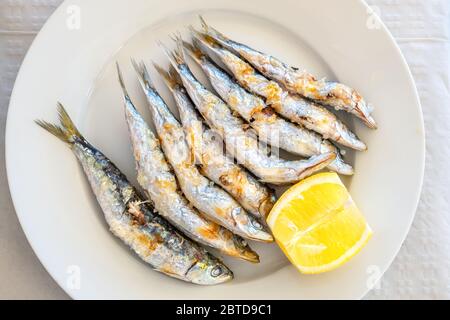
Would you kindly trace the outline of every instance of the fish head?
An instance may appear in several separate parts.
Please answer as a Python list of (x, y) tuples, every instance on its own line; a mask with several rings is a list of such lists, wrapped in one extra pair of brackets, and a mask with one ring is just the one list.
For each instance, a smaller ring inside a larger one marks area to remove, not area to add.
[(232, 271), (219, 260), (217, 259), (208, 259), (208, 261), (199, 261), (194, 264), (189, 270), (185, 276), (193, 283), (201, 285), (214, 285), (226, 282), (232, 280), (234, 276), (233, 275)]

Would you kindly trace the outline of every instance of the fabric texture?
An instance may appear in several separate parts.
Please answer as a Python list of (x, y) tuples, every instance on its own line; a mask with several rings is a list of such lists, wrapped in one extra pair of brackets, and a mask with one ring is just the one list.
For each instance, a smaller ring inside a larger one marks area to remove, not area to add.
[[(449, 201), (450, 173), (448, 162), (450, 158), (450, 44), (449, 40), (450, 18), (450, 0), (366, 0), (375, 12), (379, 14), (394, 36), (406, 58), (415, 79), (421, 99), (425, 122), (427, 141), (426, 145), (427, 151), (425, 177), (422, 195), (413, 226), (399, 254), (376, 288), (367, 295), (365, 299), (425, 299), (450, 298), (450, 205)], [(59, 0), (0, 0), (0, 258), (0, 298), (17, 298), (64, 299), (68, 296), (61, 290), (46, 272), (32, 251), (21, 229), (12, 205), (6, 179), (4, 147), (4, 133), (8, 103), (18, 69), (24, 56), (36, 34), (54, 10), (63, 1)]]
[(449, 194), (450, 178), (449, 164), (450, 154), (450, 44), (449, 38), (450, 28), (450, 0), (372, 0), (367, 1), (380, 16), (397, 41), (409, 65), (419, 92), (424, 117), (426, 136), (426, 163), (424, 183), (421, 198), (413, 225), (406, 240), (394, 262), (385, 274), (378, 287), (367, 295), (367, 299), (450, 299), (450, 200)]

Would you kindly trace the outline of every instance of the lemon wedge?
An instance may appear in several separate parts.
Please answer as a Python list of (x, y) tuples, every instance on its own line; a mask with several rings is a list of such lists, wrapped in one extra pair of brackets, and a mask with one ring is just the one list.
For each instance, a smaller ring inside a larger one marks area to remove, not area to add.
[(317, 274), (333, 270), (345, 263), (362, 249), (372, 235), (372, 230), (361, 213), (356, 206), (346, 188), (336, 173), (319, 173), (300, 182), (286, 191), (274, 206), (269, 215), (267, 221), (278, 244), (294, 266), (302, 273), (309, 274)]

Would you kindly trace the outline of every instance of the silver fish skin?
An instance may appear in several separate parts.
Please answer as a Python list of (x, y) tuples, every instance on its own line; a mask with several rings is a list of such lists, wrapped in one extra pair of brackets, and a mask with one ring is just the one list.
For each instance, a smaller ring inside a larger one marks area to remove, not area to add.
[(344, 146), (360, 151), (366, 150), (367, 146), (342, 122), (332, 113), (325, 108), (317, 104), (311, 102), (296, 94), (292, 94), (285, 90), (276, 82), (268, 79), (256, 71), (252, 66), (230, 51), (221, 47), (212, 37), (194, 30), (193, 36), (210, 56), (212, 52), (222, 61), (236, 79), (244, 88), (257, 95), (262, 97), (266, 100), (266, 104), (270, 105), (280, 115), (288, 119), (322, 135), (324, 139), (330, 139)]
[(272, 242), (273, 238), (263, 225), (254, 217), (245, 211), (243, 207), (224, 190), (216, 185), (210, 180), (201, 174), (196, 166), (195, 157), (187, 143), (184, 131), (181, 125), (173, 115), (170, 110), (151, 83), (149, 75), (142, 63), (137, 71), (141, 76), (141, 84), (146, 95), (157, 133), (161, 141), (162, 148), (165, 154), (167, 159), (174, 169), (176, 175), (180, 186), (185, 196), (193, 205), (210, 219), (230, 230), (234, 233), (251, 240), (267, 242)]
[(250, 213), (265, 223), (266, 219), (276, 200), (274, 193), (270, 188), (261, 183), (243, 168), (237, 164), (224, 153), (222, 138), (203, 124), (203, 120), (195, 109), (176, 72), (173, 68), (168, 72), (156, 65), (157, 70), (162, 76), (173, 95), (180, 114), (181, 122), (184, 129), (188, 144), (194, 154), (201, 173), (219, 185), (230, 194)]
[(255, 263), (259, 262), (259, 257), (249, 246), (244, 239), (231, 233), (230, 231), (207, 219), (191, 206), (180, 190), (172, 169), (167, 162), (161, 149), (159, 141), (153, 133), (148, 125), (137, 110), (131, 100), (124, 85), (122, 75), (117, 65), (120, 85), (122, 86), (125, 106), (125, 115), (129, 130), (138, 175), (137, 180), (152, 201), (156, 210), (171, 223), (190, 238), (200, 243), (217, 249), (225, 254)]
[(199, 47), (184, 43), (187, 50), (192, 57), (202, 68), (213, 87), (219, 95), (230, 107), (234, 111), (244, 118), (257, 133), (260, 139), (270, 145), (280, 148), (297, 155), (309, 157), (315, 155), (332, 152), (336, 153), (336, 159), (327, 167), (330, 169), (344, 175), (352, 175), (354, 172), (352, 167), (344, 162), (338, 149), (327, 140), (322, 139), (322, 137), (314, 132), (288, 121), (277, 115), (271, 107), (266, 106), (263, 100), (259, 97), (245, 90), (203, 53)]
[(142, 198), (118, 168), (106, 157), (85, 140), (76, 128), (64, 108), (60, 104), (59, 111), (61, 125), (55, 125), (42, 121), (36, 121), (40, 126), (68, 144), (81, 164), (93, 191), (101, 207), (111, 232), (129, 246), (138, 256), (155, 270), (178, 279), (202, 285), (212, 285), (222, 283), (233, 279), (233, 274), (223, 263), (173, 228), (166, 220), (154, 212), (152, 206)]
[(337, 110), (343, 110), (355, 116), (363, 121), (369, 128), (376, 129), (377, 125), (371, 114), (372, 109), (366, 102), (362, 96), (354, 89), (344, 84), (337, 82), (323, 80), (319, 80), (311, 74), (304, 70), (294, 67), (288, 65), (273, 56), (263, 53), (248, 46), (230, 39), (209, 25), (201, 18), (204, 31), (224, 47), (238, 54), (265, 76), (278, 82), (285, 86), (290, 92), (301, 95), (318, 103), (335, 108)]
[(225, 143), (227, 151), (243, 165), (263, 181), (269, 183), (277, 185), (288, 184), (297, 182), (317, 171), (322, 169), (331, 163), (336, 157), (335, 153), (330, 153), (314, 156), (307, 160), (291, 161), (284, 160), (276, 157), (269, 156), (260, 149), (257, 139), (251, 135), (244, 129), (247, 125), (243, 122), (242, 118), (235, 116), (225, 102), (207, 89), (193, 75), (185, 61), (182, 40), (178, 38), (177, 42), (178, 48), (172, 54), (168, 53), (168, 57), (173, 66), (180, 76), (185, 87), (191, 99), (210, 127), (219, 133)]

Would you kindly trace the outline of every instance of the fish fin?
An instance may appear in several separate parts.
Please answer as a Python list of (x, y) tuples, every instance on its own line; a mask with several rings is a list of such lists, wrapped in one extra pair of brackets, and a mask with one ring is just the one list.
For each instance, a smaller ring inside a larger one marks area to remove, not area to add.
[(194, 45), (200, 49), (204, 54), (205, 51), (201, 48), (203, 47), (208, 48), (213, 50), (216, 49), (222, 49), (222, 47), (218, 41), (214, 38), (208, 34), (199, 31), (193, 28), (190, 28), (191, 36), (192, 36)]
[(182, 64), (186, 64), (186, 60), (184, 52), (183, 41), (183, 40), (180, 34), (178, 33), (174, 35), (174, 40), (176, 44), (176, 50), (175, 48), (172, 52), (172, 55), (175, 60), (176, 63), (180, 65)]
[(186, 50), (191, 57), (198, 62), (203, 58), (205, 57), (204, 53), (202, 51), (197, 45), (188, 43), (189, 42), (183, 41), (183, 45)]
[(208, 24), (207, 24), (205, 19), (204, 18), (200, 13), (199, 16), (198, 15), (201, 24), (204, 29), (207, 29), (208, 28)]
[(74, 144), (74, 137), (77, 137), (81, 139), (84, 139), (76, 127), (65, 109), (62, 104), (59, 102), (57, 102), (58, 108), (57, 107), (59, 117), (60, 125), (53, 124), (42, 120), (36, 120), (35, 123), (53, 135), (57, 137), (64, 142), (70, 144)]
[(188, 28), (189, 31), (193, 37), (199, 37), (205, 34), (201, 32), (196, 29), (191, 25), (189, 25)]
[(57, 125), (41, 120), (35, 120), (35, 123), (42, 128), (58, 138), (63, 141), (70, 144), (71, 143), (69, 139), (67, 137), (66, 133), (63, 128)]
[(230, 39), (216, 29), (210, 26), (203, 17), (204, 16), (199, 15), (199, 18), (203, 29), (205, 33), (219, 41), (223, 41), (225, 42), (229, 40)]
[(146, 66), (144, 62), (142, 60), (139, 64), (135, 59), (131, 58), (131, 61), (132, 65), (138, 76), (138, 79), (141, 85), (144, 90), (152, 88), (154, 90), (154, 86), (149, 73)]
[(124, 98), (127, 101), (131, 101), (130, 97), (127, 90), (124, 82), (123, 75), (118, 62), (116, 62), (116, 66), (118, 77), (119, 83), (122, 89)]
[(174, 90), (177, 86), (182, 86), (182, 82), (177, 72), (172, 65), (169, 67), (169, 71), (166, 70), (158, 64), (154, 62), (153, 63), (154, 67), (161, 76), (166, 84), (170, 90)]
[(66, 133), (72, 137), (77, 136), (75, 137), (83, 138), (65, 109), (63, 105), (59, 102), (58, 103), (58, 113), (60, 122), (62, 127)]

